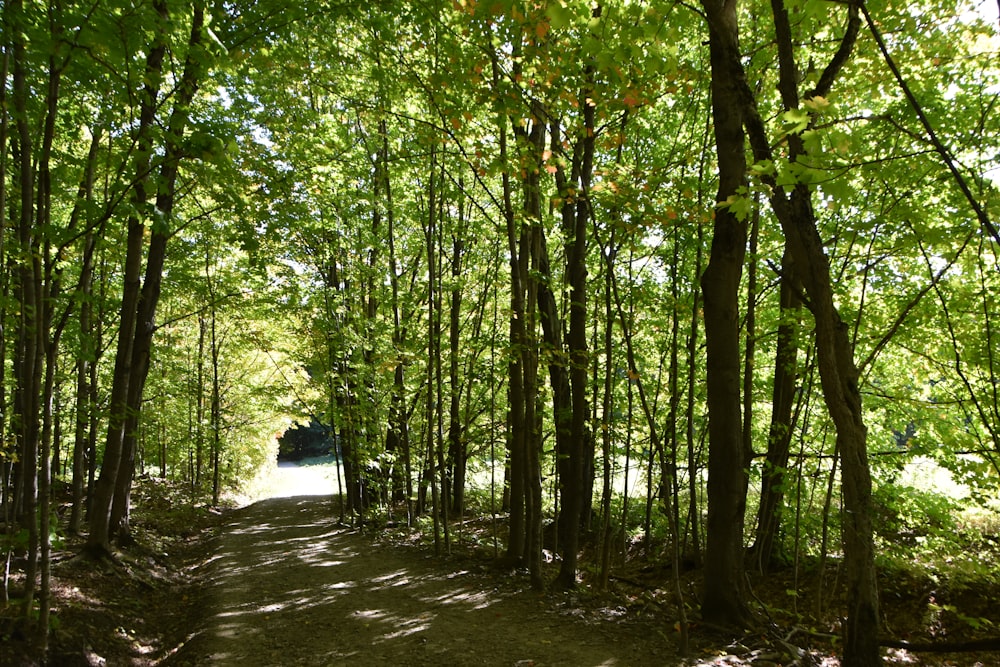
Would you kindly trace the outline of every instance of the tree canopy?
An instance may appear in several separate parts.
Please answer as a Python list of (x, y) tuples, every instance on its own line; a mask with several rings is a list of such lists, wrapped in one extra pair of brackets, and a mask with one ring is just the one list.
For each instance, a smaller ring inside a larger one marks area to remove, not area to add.
[[(503, 560), (526, 567), (534, 586), (578, 586), (582, 544), (599, 542), (598, 579), (606, 584), (612, 555), (632, 538), (707, 569), (698, 614), (721, 626), (753, 623), (745, 570), (845, 557), (845, 665), (877, 663), (877, 568), (950, 554), (953, 576), (987, 576), (968, 549), (984, 538), (976, 518), (996, 512), (1000, 468), (1000, 231), (1000, 24), (994, 4), (969, 0), (827, 2), (823, 0), (577, 1), (272, 2), (4, 1), (0, 147), (0, 446), (6, 553), (26, 544), (24, 612), (44, 641), (54, 493), (65, 482), (73, 513), (59, 529), (88, 533), (87, 554), (102, 558), (130, 540), (130, 491), (136, 473), (182, 481), (194, 502), (214, 502), (252, 480), (277, 454), (277, 439), (294, 422), (332, 437), (347, 521), (387, 516), (428, 528), (439, 551), (453, 548), (453, 524), (472, 512), (504, 517)], [(545, 552), (559, 553), (561, 569), (554, 583), (544, 580)], [(949, 495), (920, 481), (920, 470), (950, 481)]]

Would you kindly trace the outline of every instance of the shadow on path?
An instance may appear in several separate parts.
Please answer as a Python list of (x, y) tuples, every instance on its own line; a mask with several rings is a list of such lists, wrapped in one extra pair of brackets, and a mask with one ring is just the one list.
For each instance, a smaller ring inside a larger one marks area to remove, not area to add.
[(531, 593), (498, 592), (488, 577), (452, 568), (456, 565), (392, 547), (376, 548), (368, 539), (334, 523), (331, 497), (272, 498), (235, 511), (232, 522), (220, 531), (216, 555), (205, 564), (199, 576), (206, 583), (204, 616), (193, 637), (165, 665), (564, 665), (579, 666), (669, 664), (669, 658), (653, 648), (665, 648), (657, 638), (615, 643), (610, 632), (615, 623), (594, 624), (546, 610), (547, 601)]

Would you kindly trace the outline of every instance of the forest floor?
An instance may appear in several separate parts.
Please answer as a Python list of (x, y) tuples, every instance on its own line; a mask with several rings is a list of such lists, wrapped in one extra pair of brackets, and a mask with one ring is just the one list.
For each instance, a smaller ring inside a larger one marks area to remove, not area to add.
[[(755, 583), (755, 595), (779, 630), (732, 637), (694, 624), (689, 659), (680, 658), (669, 570), (637, 562), (616, 567), (609, 592), (600, 593), (585, 585), (573, 593), (532, 592), (525, 574), (498, 567), (491, 548), (470, 548), (472, 528), (457, 537), (452, 556), (434, 556), (433, 547), (400, 531), (365, 532), (338, 523), (331, 496), (299, 495), (320, 489), (315, 468), (284, 469), (268, 499), (220, 513), (179, 511), (154, 525), (135, 521), (140, 546), (123, 553), (119, 564), (98, 566), (72, 557), (71, 542), (53, 566), (54, 619), (48, 664), (146, 667), (312, 665), (456, 665), (621, 667), (730, 665), (734, 667), (835, 666), (837, 619), (809, 622), (789, 611), (788, 580), (780, 575)], [(967, 600), (946, 600), (927, 582), (897, 581), (883, 585), (883, 614), (894, 635), (919, 639), (933, 632), (950, 639), (968, 638), (967, 623), (956, 623), (952, 611), (967, 619), (974, 613), (992, 631), (1000, 627), (998, 591), (977, 591)], [(1000, 653), (918, 654), (888, 648), (887, 664), (998, 667)], [(0, 613), (0, 665), (31, 666), (22, 636), (6, 630)], [(683, 586), (693, 596), (697, 589), (697, 572), (688, 572)], [(152, 506), (169, 502), (161, 495), (147, 492), (144, 502)]]

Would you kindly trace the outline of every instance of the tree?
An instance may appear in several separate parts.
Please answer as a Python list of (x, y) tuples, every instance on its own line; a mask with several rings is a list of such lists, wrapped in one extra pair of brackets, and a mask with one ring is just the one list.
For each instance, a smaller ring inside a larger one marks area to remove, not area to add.
[[(802, 271), (802, 278), (816, 324), (817, 357), (825, 401), (837, 429), (837, 441), (842, 460), (846, 518), (844, 544), (849, 585), (849, 610), (844, 659), (848, 665), (880, 664), (877, 638), (879, 617), (875, 577), (871, 511), (871, 483), (867, 457), (866, 434), (862, 412), (859, 379), (848, 329), (834, 304), (830, 268), (817, 227), (808, 183), (795, 182), (786, 195), (786, 186), (767, 174), (763, 177), (771, 188), (770, 202), (788, 242), (794, 264)], [(706, 5), (711, 30), (713, 20), (730, 27), (727, 40), (718, 38), (719, 25), (713, 39), (719, 43), (718, 64), (713, 61), (713, 78), (724, 78), (730, 87), (729, 112), (716, 101), (716, 127), (721, 116), (730, 118), (727, 122), (745, 125), (758, 164), (775, 164), (770, 142), (743, 72), (735, 27), (735, 5), (724, 17)], [(799, 111), (798, 80), (787, 10), (779, 0), (772, 7), (778, 43), (781, 95), (789, 120)], [(857, 7), (849, 7), (847, 27), (839, 47), (814, 88), (803, 99), (814, 107), (822, 103), (850, 56), (860, 27)], [(795, 164), (807, 151), (795, 129), (787, 134), (789, 164)], [(739, 199), (738, 184), (732, 183), (726, 208), (735, 216)], [(744, 143), (741, 130), (733, 133), (733, 152)], [(720, 170), (723, 161), (720, 150)]]
[[(576, 586), (596, 518), (601, 528), (601, 579), (613, 575), (615, 552), (634, 541), (647, 558), (706, 564), (702, 615), (711, 623), (740, 627), (755, 622), (745, 588), (745, 543), (760, 567), (823, 561), (841, 532), (852, 587), (845, 660), (864, 665), (875, 656), (874, 548), (868, 498), (898, 506), (906, 464), (927, 455), (979, 493), (996, 484), (1000, 400), (995, 385), (995, 185), (988, 176), (999, 144), (993, 33), (950, 0), (913, 8), (813, 2), (706, 0), (697, 6), (575, 0), (299, 5), (271, 2), (185, 5), (157, 0), (122, 12), (67, 1), (39, 11), (16, 1), (4, 5), (0, 196), (0, 327), (0, 400), (6, 552), (23, 536), (44, 612), (48, 483), (58, 492), (61, 461), (72, 459), (73, 530), (91, 504), (89, 552), (108, 556), (113, 538), (127, 544), (132, 476), (144, 471), (188, 483), (192, 501), (221, 500), (274, 454), (273, 436), (293, 419), (321, 424), (343, 450), (337, 485), (355, 522), (432, 512), (441, 549), (465, 543), (465, 515), (506, 495), (511, 514), (494, 516), (495, 550), (526, 569), (535, 588)], [(543, 554), (551, 548), (560, 560), (555, 582), (547, 581)], [(760, 487), (755, 524), (742, 523)], [(595, 469), (604, 472), (595, 504)]]
[[(172, 232), (170, 225), (177, 194), (176, 188), (180, 162), (184, 155), (183, 135), (190, 118), (190, 108), (207, 66), (209, 51), (204, 48), (205, 3), (195, 3), (186, 46), (187, 51), (165, 137), (164, 155), (159, 163), (157, 180), (152, 183), (153, 129), (159, 104), (160, 84), (163, 78), (163, 63), (169, 41), (170, 15), (166, 1), (160, 0), (154, 4), (156, 30), (147, 55), (139, 125), (137, 131), (138, 158), (134, 201), (135, 211), (129, 220), (118, 342), (107, 439), (89, 522), (88, 550), (96, 555), (109, 554), (110, 536), (117, 531), (127, 540), (129, 530), (128, 519), (129, 493), (134, 472), (136, 427), (148, 370), (167, 243)], [(147, 252), (144, 245), (147, 214), (152, 228)], [(155, 190), (155, 203), (148, 209), (147, 189)], [(145, 253), (145, 277), (139, 283)]]
[(706, 620), (722, 625), (742, 626), (749, 621), (743, 560), (744, 515), (748, 480), (746, 472), (751, 453), (746, 451), (742, 437), (739, 324), (739, 287), (746, 250), (747, 234), (746, 213), (739, 214), (733, 205), (746, 191), (746, 166), (743, 110), (741, 102), (743, 74), (739, 68), (738, 3), (734, 0), (703, 0), (708, 25), (712, 72), (712, 101), (719, 174), (719, 187), (710, 258), (701, 279), (705, 313), (707, 400), (709, 415), (708, 511), (705, 592), (701, 611)]

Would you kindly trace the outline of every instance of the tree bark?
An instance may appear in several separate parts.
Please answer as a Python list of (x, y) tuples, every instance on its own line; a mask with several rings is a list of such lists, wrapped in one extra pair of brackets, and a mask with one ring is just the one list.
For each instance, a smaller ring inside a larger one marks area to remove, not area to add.
[[(38, 513), (38, 462), (40, 438), (40, 407), (42, 383), (43, 340), (45, 336), (40, 234), (47, 204), (45, 184), (40, 174), (47, 169), (46, 147), (51, 148), (51, 128), (47, 125), (40, 156), (36, 156), (28, 107), (26, 20), (23, 2), (17, 1), (5, 10), (5, 22), (12, 27), (12, 98), (16, 133), (12, 140), (12, 154), (16, 167), (10, 177), (19, 195), (16, 212), (18, 251), (14, 273), (19, 309), (14, 366), (15, 385), (12, 424), (20, 455), (14, 469), (14, 520), (27, 527), (29, 539), (25, 565), (24, 614), (28, 619), (32, 615), (38, 564), (39, 536)], [(50, 71), (47, 83), (46, 108), (49, 120), (53, 118), (58, 88), (56, 74)]]
[(575, 587), (577, 562), (584, 500), (585, 466), (588, 408), (587, 404), (589, 352), (587, 346), (587, 262), (590, 219), (590, 203), (588, 196), (592, 178), (595, 147), (595, 106), (588, 101), (592, 70), (588, 67), (585, 71), (586, 85), (579, 95), (583, 118), (582, 136), (578, 139), (579, 157), (574, 158), (570, 182), (574, 192), (565, 192), (566, 201), (563, 211), (563, 230), (566, 237), (566, 279), (570, 289), (569, 324), (567, 339), (570, 367), (570, 383), (572, 392), (570, 446), (567, 469), (568, 479), (564, 480), (566, 491), (563, 506), (566, 513), (563, 557), (557, 582), (564, 590)]
[(745, 192), (746, 174), (745, 142), (738, 79), (743, 73), (731, 66), (739, 59), (737, 0), (702, 0), (708, 22), (712, 80), (712, 102), (719, 170), (719, 184), (713, 236), (709, 261), (701, 280), (704, 308), (706, 345), (707, 399), (709, 419), (708, 509), (704, 595), (702, 603), (702, 618), (714, 624), (739, 628), (749, 621), (744, 572), (744, 518), (748, 480), (746, 471), (749, 461), (742, 437), (739, 314), (739, 288), (747, 240), (747, 225), (729, 204)]
[[(451, 498), (451, 510), (461, 520), (464, 509), (464, 497), (467, 463), (467, 445), (461, 417), (461, 393), (462, 387), (459, 374), (460, 338), (461, 330), (460, 326), (462, 295), (461, 279), (463, 254), (465, 249), (464, 234), (464, 220), (459, 218), (459, 229), (454, 232), (451, 263), (451, 280), (449, 314), (449, 399), (448, 456), (450, 464)], [(463, 209), (459, 204), (459, 211)]]
[(782, 275), (780, 279), (780, 318), (777, 337), (772, 395), (772, 412), (768, 435), (768, 446), (762, 476), (761, 498), (758, 511), (756, 536), (751, 552), (761, 572), (766, 572), (779, 555), (776, 551), (785, 493), (784, 485), (793, 427), (792, 416), (797, 375), (797, 336), (801, 308), (800, 285), (795, 282), (795, 267), (786, 244), (782, 262)]
[[(112, 505), (124, 448), (125, 430), (128, 414), (129, 385), (132, 378), (133, 349), (138, 313), (145, 229), (144, 221), (137, 212), (128, 218), (117, 348), (112, 381), (104, 456), (93, 491), (88, 519), (89, 533), (85, 550), (95, 557), (110, 555)], [(136, 169), (133, 202), (136, 211), (142, 211), (146, 208), (149, 177), (153, 152), (152, 140), (164, 59), (167, 46), (168, 15), (165, 1), (157, 0), (155, 6), (158, 16), (155, 26), (155, 33), (146, 58), (138, 126), (136, 132)]]
[(539, 361), (538, 322), (541, 266), (544, 235), (541, 223), (542, 210), (540, 184), (541, 157), (545, 143), (546, 126), (543, 120), (545, 115), (538, 102), (533, 102), (530, 128), (523, 137), (528, 156), (524, 156), (529, 167), (525, 170), (522, 181), (524, 196), (524, 242), (520, 249), (528, 268), (524, 285), (524, 323), (522, 343), (518, 351), (521, 361), (525, 435), (524, 446), (525, 504), (525, 558), (532, 587), (540, 591), (544, 585), (541, 572), (542, 522), (541, 436), (542, 414), (540, 402), (538, 373)]
[(193, 10), (192, 22), (183, 72), (175, 94), (176, 99), (167, 124), (164, 156), (159, 175), (155, 205), (155, 214), (159, 219), (152, 226), (144, 278), (137, 306), (137, 315), (132, 352), (131, 371), (133, 375), (129, 382), (127, 394), (127, 407), (122, 449), (109, 523), (109, 534), (117, 533), (120, 541), (131, 542), (129, 521), (130, 493), (134, 472), (138, 429), (144, 389), (150, 365), (152, 342), (156, 326), (156, 311), (159, 301), (168, 240), (173, 233), (170, 225), (176, 198), (176, 184), (180, 162), (184, 155), (181, 141), (189, 119), (190, 106), (198, 89), (205, 63), (201, 49), (205, 10), (203, 2), (195, 2)]
[[(848, 667), (868, 667), (882, 664), (878, 649), (879, 610), (875, 572), (871, 512), (871, 479), (867, 456), (867, 430), (864, 423), (859, 383), (859, 372), (854, 360), (849, 328), (836, 309), (829, 261), (820, 236), (808, 186), (801, 183), (794, 186), (790, 194), (772, 178), (764, 177), (770, 189), (770, 203), (783, 231), (808, 299), (807, 305), (815, 320), (817, 360), (825, 403), (837, 431), (837, 445), (841, 455), (844, 510), (843, 536), (848, 597), (848, 616), (845, 626), (844, 665)], [(781, 71), (779, 87), (785, 105), (790, 108), (798, 107), (797, 79), (789, 21), (782, 0), (772, 0)], [(743, 77), (738, 77), (741, 90), (738, 100), (755, 159), (759, 162), (774, 159), (764, 123), (757, 110), (755, 97)], [(823, 72), (816, 87), (806, 97), (825, 96), (850, 57), (861, 25), (858, 6), (848, 7), (848, 22), (839, 48)], [(800, 136), (789, 135), (789, 159), (794, 160), (805, 153)], [(731, 54), (731, 70), (742, 72), (737, 50)]]
[[(94, 231), (86, 233), (83, 244), (83, 253), (77, 290), (80, 296), (79, 329), (80, 347), (76, 368), (75, 425), (72, 459), (72, 501), (68, 532), (77, 535), (82, 521), (87, 478), (85, 466), (91, 412), (97, 408), (90, 403), (90, 389), (89, 385), (90, 365), (96, 362), (97, 353), (93, 328), (93, 307), (91, 300), (93, 289), (94, 256), (96, 240)], [(95, 162), (100, 142), (101, 132), (95, 129), (93, 135), (80, 197), (86, 201), (91, 201), (95, 174)]]

